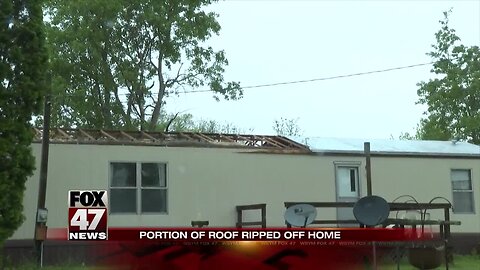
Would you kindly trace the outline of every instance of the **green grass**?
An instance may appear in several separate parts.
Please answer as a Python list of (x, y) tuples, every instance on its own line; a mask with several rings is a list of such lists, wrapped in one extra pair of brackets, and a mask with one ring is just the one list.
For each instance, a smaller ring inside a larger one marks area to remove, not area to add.
[(63, 265), (59, 266), (45, 266), (42, 268), (38, 267), (36, 263), (32, 262), (26, 262), (23, 264), (19, 266), (15, 266), (11, 264), (7, 261), (7, 263), (3, 264), (0, 261), (0, 270), (65, 270), (99, 270), (110, 270), (111, 268), (94, 267), (90, 267), (82, 266), (77, 264), (69, 263), (64, 263)]
[[(454, 263), (449, 265), (449, 270), (471, 270), (480, 269), (480, 255), (471, 255), (465, 256), (455, 255), (454, 258)], [(1, 270), (41, 270), (93, 270), (108, 270), (112, 268), (93, 267), (71, 266), (49, 266), (41, 268), (36, 267), (34, 264), (26, 264), (20, 267), (10, 268), (0, 269)], [(377, 270), (397, 270), (397, 265), (392, 263), (386, 264), (379, 263)], [(418, 269), (410, 265), (406, 259), (400, 264), (400, 270), (416, 270)], [(443, 263), (442, 266), (438, 267), (438, 270), (445, 269), (445, 265)], [(369, 269), (367, 266), (366, 270)]]
[[(453, 264), (449, 264), (449, 270), (471, 270), (480, 269), (480, 255), (471, 255), (465, 256), (455, 255)], [(416, 270), (419, 268), (410, 265), (406, 259), (400, 265), (400, 270)], [(388, 264), (390, 265), (382, 265), (378, 267), (378, 270), (397, 270), (397, 265)], [(445, 269), (445, 264), (435, 269)]]
[(110, 268), (92, 267), (72, 266), (48, 266), (41, 268), (38, 267), (33, 265), (23, 265), (25, 266), (10, 268), (5, 268), (5, 270), (14, 270), (12, 269), (19, 270), (109, 270), (113, 268)]

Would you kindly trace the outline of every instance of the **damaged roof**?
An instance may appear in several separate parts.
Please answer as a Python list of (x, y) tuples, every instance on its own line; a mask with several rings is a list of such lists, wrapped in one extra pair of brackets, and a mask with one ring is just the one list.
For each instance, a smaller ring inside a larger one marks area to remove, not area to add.
[[(49, 135), (51, 143), (64, 144), (92, 144), (115, 145), (142, 145), (180, 147), (238, 148), (249, 149), (255, 149), (259, 152), (270, 153), (290, 153), (330, 155), (345, 155), (364, 156), (364, 142), (370, 142), (370, 151), (372, 156), (412, 156), (455, 157), (480, 158), (480, 146), (465, 142), (441, 141), (403, 140), (367, 139), (326, 138), (316, 137), (289, 137), (268, 135), (226, 134), (190, 132), (157, 132), (90, 129), (74, 129), (52, 128)], [(35, 137), (34, 142), (41, 143), (43, 130), (35, 127)]]
[[(116, 145), (146, 145), (161, 146), (184, 147), (212, 147), (235, 148), (248, 148), (272, 150), (298, 150), (304, 152), (310, 152), (308, 147), (282, 136), (225, 134), (189, 132), (157, 132), (135, 131), (110, 130), (74, 129), (52, 128), (49, 132), (50, 143), (77, 144), (93, 144)], [(34, 142), (39, 143), (42, 141), (43, 130), (40, 128), (34, 128), (35, 134)]]

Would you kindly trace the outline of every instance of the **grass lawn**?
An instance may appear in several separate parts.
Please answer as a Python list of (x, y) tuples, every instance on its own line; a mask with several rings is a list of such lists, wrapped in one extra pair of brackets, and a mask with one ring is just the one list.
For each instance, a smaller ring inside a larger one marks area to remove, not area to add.
[[(473, 270), (480, 269), (480, 255), (461, 256), (457, 255), (458, 256), (454, 256), (454, 263), (449, 265), (449, 270)], [(400, 270), (414, 270), (419, 269), (410, 265), (406, 259), (405, 261), (400, 264)], [(378, 267), (378, 270), (396, 270), (398, 265), (383, 265)], [(444, 264), (436, 269), (446, 269)]]
[(68, 270), (111, 270), (112, 268), (89, 267), (75, 266), (49, 266), (41, 268), (31, 265), (27, 265), (25, 266), (24, 266), (16, 268), (6, 268), (5, 270), (15, 269), (16, 270)]
[[(475, 255), (463, 256), (456, 255), (454, 258), (454, 264), (450, 264), (449, 267), (450, 270), (473, 270), (480, 269), (480, 255)], [(5, 268), (5, 270), (11, 270), (15, 269), (22, 270), (65, 270), (109, 270), (113, 268), (90, 267), (72, 266), (52, 266), (41, 268), (39, 268), (33, 265), (24, 265), (23, 267), (15, 268)], [(397, 270), (397, 264), (389, 264), (387, 265), (383, 264), (378, 264), (378, 270)], [(418, 270), (409, 264), (407, 260), (404, 260), (400, 265), (400, 270)], [(445, 269), (445, 265), (441, 265), (443, 266), (438, 267), (439, 270)], [(373, 267), (366, 267), (365, 270), (369, 270)]]

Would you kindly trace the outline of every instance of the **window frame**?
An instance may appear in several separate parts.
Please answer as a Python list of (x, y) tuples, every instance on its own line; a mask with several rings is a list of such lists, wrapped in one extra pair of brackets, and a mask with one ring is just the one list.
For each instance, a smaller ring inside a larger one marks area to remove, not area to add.
[[(137, 211), (138, 215), (168, 215), (168, 183), (169, 185), (168, 176), (168, 166), (167, 162), (148, 162), (144, 161), (142, 162), (137, 162)], [(156, 187), (142, 187), (141, 170), (141, 165), (147, 163), (161, 164), (165, 166), (165, 187), (160, 186)], [(144, 190), (165, 190), (165, 211), (163, 212), (142, 212), (142, 191)]]
[(362, 196), (362, 187), (361, 170), (362, 162), (360, 161), (334, 161), (334, 170), (335, 192), (335, 197), (338, 202), (340, 198), (347, 198), (345, 197), (341, 197), (339, 196), (338, 175), (338, 169), (340, 168), (344, 168), (355, 169), (356, 171), (357, 183), (356, 189), (357, 197), (359, 200)]
[[(475, 199), (473, 177), (473, 170), (470, 168), (451, 168), (450, 171), (450, 179), (452, 204), (453, 210), (452, 209), (453, 214), (476, 214)], [(460, 212), (455, 210), (454, 199), (454, 194), (456, 193), (470, 193), (472, 198), (471, 202), (472, 206), (472, 211), (465, 212), (463, 211)], [(470, 190), (468, 190), (454, 189), (454, 187), (452, 175), (453, 171), (467, 171), (469, 176), (470, 188)]]
[[(113, 189), (135, 189), (136, 193), (136, 212), (112, 212), (111, 207), (109, 207), (109, 214), (112, 215), (169, 215), (169, 191), (169, 166), (168, 162), (156, 161), (133, 161), (117, 160), (113, 160), (108, 162), (108, 188), (109, 192)], [(112, 187), (112, 178), (113, 174), (112, 165), (115, 163), (131, 163), (135, 164), (135, 172), (136, 180), (135, 187)], [(165, 166), (165, 187), (142, 187), (142, 171), (141, 173), (142, 165), (146, 163), (161, 164)], [(165, 190), (165, 211), (159, 212), (142, 212), (142, 189), (159, 190)], [(111, 205), (110, 199), (113, 196), (109, 195), (109, 205)]]

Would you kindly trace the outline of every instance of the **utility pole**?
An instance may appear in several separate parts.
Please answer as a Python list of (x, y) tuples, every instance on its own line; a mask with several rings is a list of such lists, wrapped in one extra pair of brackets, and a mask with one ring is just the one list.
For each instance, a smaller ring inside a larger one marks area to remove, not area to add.
[[(43, 267), (43, 246), (47, 233), (47, 225), (46, 227), (48, 212), (45, 206), (47, 186), (48, 167), (49, 147), (49, 141), (50, 119), (51, 109), (50, 90), (45, 97), (43, 124), (42, 139), (42, 146), (41, 163), (40, 172), (39, 191), (38, 196), (36, 221), (34, 237), (36, 257), (39, 267)], [(50, 85), (46, 86), (50, 88)], [(49, 79), (48, 83), (50, 83)]]
[(366, 169), (367, 191), (367, 195), (370, 196), (372, 195), (372, 191), (371, 174), (371, 159), (370, 148), (370, 144), (369, 142), (365, 142), (364, 145), (364, 151), (366, 158)]

